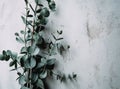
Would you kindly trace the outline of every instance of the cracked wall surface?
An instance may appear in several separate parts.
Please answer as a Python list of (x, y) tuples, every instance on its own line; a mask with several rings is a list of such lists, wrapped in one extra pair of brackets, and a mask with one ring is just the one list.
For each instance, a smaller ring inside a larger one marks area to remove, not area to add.
[[(58, 69), (63, 71), (67, 74), (73, 72), (78, 73), (78, 78), (76, 83), (76, 81), (72, 82), (68, 81), (68, 83), (61, 83), (58, 81), (49, 82), (52, 89), (107, 89), (120, 89), (120, 10), (119, 12), (120, 4), (120, 0), (55, 0), (57, 5), (57, 7), (56, 12), (51, 14), (50, 20), (48, 24), (48, 29), (49, 27), (55, 30), (58, 29), (63, 30), (64, 34), (63, 35), (67, 43), (71, 45), (70, 49), (64, 58), (60, 62), (62, 66)], [(14, 33), (24, 28), (24, 26), (20, 17), (24, 12), (24, 8), (25, 8), (23, 0), (1, 0), (0, 5), (0, 52), (4, 49), (9, 49), (13, 50), (18, 51), (20, 46), (15, 40), (15, 38)], [(17, 76), (15, 72), (9, 72), (10, 68), (8, 66), (9, 64), (5, 62), (0, 62), (0, 89), (19, 89), (19, 86), (16, 81)]]

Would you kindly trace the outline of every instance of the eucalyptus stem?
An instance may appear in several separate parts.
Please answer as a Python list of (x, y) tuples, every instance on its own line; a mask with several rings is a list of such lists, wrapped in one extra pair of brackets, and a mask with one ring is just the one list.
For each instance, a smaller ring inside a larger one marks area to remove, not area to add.
[[(27, 20), (28, 16), (27, 18), (28, 13), (27, 15), (28, 11), (28, 3), (26, 3), (26, 15), (25, 28), (24, 38), (25, 46), (25, 50), (27, 50), (27, 46), (26, 37), (27, 25)], [(28, 81), (29, 79), (29, 75), (28, 77), (29, 72), (28, 70), (25, 74), (27, 78)], [(29, 83), (27, 83), (27, 88), (29, 85)], [(26, 55), (27, 55), (27, 54), (26, 53)]]
[[(31, 35), (32, 36), (31, 43), (31, 47), (33, 44), (33, 38), (35, 27), (35, 19), (37, 6), (36, 4), (34, 15), (33, 22), (33, 29)], [(31, 79), (32, 77), (32, 69), (29, 70), (30, 78), (30, 89), (32, 89)]]
[(27, 14), (28, 8), (28, 4), (26, 4), (26, 16), (25, 29), (24, 37), (25, 45), (25, 49), (27, 49), (27, 47), (26, 44), (27, 46), (26, 37), (27, 25)]

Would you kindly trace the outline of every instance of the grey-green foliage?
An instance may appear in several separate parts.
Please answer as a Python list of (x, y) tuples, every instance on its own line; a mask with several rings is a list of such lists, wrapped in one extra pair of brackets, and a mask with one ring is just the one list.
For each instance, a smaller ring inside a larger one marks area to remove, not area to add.
[[(47, 77), (54, 77), (62, 82), (65, 81), (67, 80), (65, 79), (69, 79), (71, 80), (76, 79), (77, 75), (73, 73), (73, 74), (67, 76), (63, 73), (56, 73), (54, 72), (54, 68), (56, 63), (56, 59), (54, 55), (57, 55), (59, 52), (61, 56), (62, 54), (62, 52), (66, 50), (64, 46), (59, 42), (64, 39), (62, 37), (58, 38), (52, 33), (48, 34), (50, 35), (54, 38), (52, 39), (50, 39), (48, 35), (48, 38), (44, 37), (46, 25), (48, 20), (47, 20), (50, 15), (50, 12), (55, 10), (56, 5), (54, 1), (50, 0), (46, 0), (47, 3), (48, 1), (48, 7), (39, 2), (39, 0), (35, 0), (36, 6), (34, 7), (27, 1), (29, 0), (25, 0), (26, 6), (26, 15), (21, 17), (25, 25), (25, 29), (15, 33), (16, 39), (18, 42), (23, 44), (23, 46), (21, 49), (19, 54), (10, 50), (5, 51), (4, 49), (1, 55), (0, 53), (0, 60), (3, 61), (10, 61), (9, 67), (13, 67), (15, 68), (11, 70), (16, 70), (18, 75), (17, 81), (18, 79), (20, 86), (21, 84), (21, 89), (45, 89), (45, 82)], [(61, 31), (56, 31), (58, 35), (62, 35), (63, 32)], [(18, 71), (18, 70), (20, 68), (24, 71)], [(68, 50), (69, 48), (71, 46), (68, 46)]]

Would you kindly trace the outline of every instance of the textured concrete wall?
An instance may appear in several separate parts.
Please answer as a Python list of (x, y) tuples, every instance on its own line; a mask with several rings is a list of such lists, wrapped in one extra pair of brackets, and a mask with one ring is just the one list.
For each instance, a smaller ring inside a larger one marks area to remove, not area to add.
[[(63, 70), (67, 74), (73, 72), (77, 73), (78, 74), (78, 78), (77, 82), (70, 82), (66, 84), (61, 83), (58, 81), (54, 81), (50, 83), (51, 87), (54, 89), (109, 89), (120, 89), (120, 16), (120, 10), (119, 12), (120, 5), (119, 7), (120, 0), (56, 0), (57, 6), (57, 11), (51, 16), (48, 27), (50, 26), (51, 27), (55, 29), (60, 29), (64, 31), (64, 38), (66, 39), (67, 43), (71, 45), (71, 47), (67, 55), (61, 62), (62, 67), (58, 69)], [(14, 37), (14, 33), (19, 30), (23, 29), (23, 27), (24, 27), (20, 18), (21, 15), (24, 11), (24, 4), (23, 0), (1, 0), (0, 7), (0, 52), (4, 49), (12, 49), (17, 51), (19, 46), (16, 42)], [(16, 77), (15, 72), (9, 72), (10, 68), (8, 68), (8, 64), (1, 62), (0, 63), (0, 89), (18, 89), (18, 86), (19, 87), (15, 81)]]

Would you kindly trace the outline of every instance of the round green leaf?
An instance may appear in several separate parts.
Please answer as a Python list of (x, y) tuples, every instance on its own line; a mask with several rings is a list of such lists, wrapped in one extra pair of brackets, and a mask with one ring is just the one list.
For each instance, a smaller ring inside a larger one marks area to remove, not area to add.
[(45, 71), (44, 71), (38, 76), (42, 79), (43, 79), (47, 77), (47, 70)]
[(40, 13), (41, 13), (42, 16), (47, 17), (51, 14), (50, 13), (49, 11), (46, 7), (42, 9)]
[(49, 7), (53, 12), (55, 10), (56, 6), (55, 1), (51, 1), (50, 3), (49, 1)]
[(42, 25), (46, 25), (48, 21), (44, 16), (42, 19), (41, 17), (40, 24)]
[(9, 50), (7, 50), (7, 55), (12, 56), (12, 52)]
[(35, 83), (38, 79), (38, 74), (34, 73), (32, 75), (32, 82)]
[(28, 68), (32, 68), (36, 66), (36, 60), (32, 57), (30, 58), (24, 62), (25, 67)]
[(15, 36), (19, 36), (19, 35), (16, 31)]
[(37, 83), (37, 87), (38, 87), (42, 89), (44, 89), (44, 85), (42, 80), (40, 79), (38, 79)]
[(24, 85), (26, 83), (26, 79), (25, 76), (20, 76), (19, 79), (19, 83), (20, 85)]

